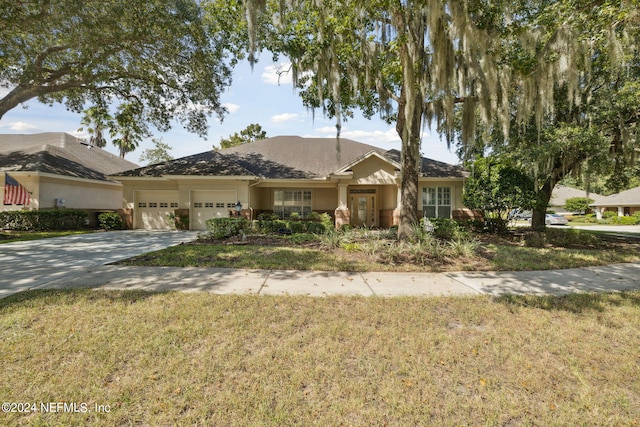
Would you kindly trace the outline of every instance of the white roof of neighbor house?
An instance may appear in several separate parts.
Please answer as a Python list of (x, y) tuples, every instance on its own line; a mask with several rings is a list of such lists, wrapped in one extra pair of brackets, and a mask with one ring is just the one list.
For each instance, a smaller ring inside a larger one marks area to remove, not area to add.
[(592, 206), (640, 206), (640, 187), (636, 187), (616, 194), (614, 194), (606, 197), (592, 204)]
[(549, 206), (564, 206), (567, 199), (581, 197), (587, 197), (597, 202), (607, 197), (592, 192), (588, 193), (584, 190), (562, 185), (555, 185), (549, 204)]

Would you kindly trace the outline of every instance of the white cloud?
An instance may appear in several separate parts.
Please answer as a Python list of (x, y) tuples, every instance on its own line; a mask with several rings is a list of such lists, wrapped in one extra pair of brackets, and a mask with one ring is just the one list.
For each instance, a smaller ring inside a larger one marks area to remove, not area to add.
[(279, 85), (292, 84), (291, 63), (285, 63), (281, 64), (277, 64), (266, 66), (263, 71), (261, 76), (262, 82), (273, 85)]
[(304, 117), (302, 114), (290, 113), (285, 113), (277, 115), (271, 116), (270, 120), (272, 123), (281, 124), (286, 122), (297, 121)]
[(21, 121), (17, 121), (15, 122), (11, 122), (4, 126), (2, 127), (5, 127), (13, 131), (18, 131), (22, 132), (37, 129), (37, 126), (30, 123), (25, 122)]
[[(351, 130), (343, 125), (340, 135), (343, 138), (351, 139), (357, 141), (378, 146), (388, 145), (389, 144), (397, 143), (401, 140), (392, 126), (386, 130)], [(313, 132), (317, 135), (320, 134), (321, 137), (334, 137), (336, 134), (336, 126), (326, 126), (317, 129)]]
[(231, 114), (235, 113), (240, 109), (240, 105), (231, 103), (224, 103), (223, 105)]

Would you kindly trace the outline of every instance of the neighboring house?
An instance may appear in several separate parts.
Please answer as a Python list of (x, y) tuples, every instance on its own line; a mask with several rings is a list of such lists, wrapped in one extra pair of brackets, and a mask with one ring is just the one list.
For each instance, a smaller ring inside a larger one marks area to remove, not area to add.
[(549, 204), (548, 210), (553, 211), (557, 214), (564, 215), (569, 215), (573, 213), (568, 211), (564, 207), (567, 199), (576, 198), (588, 198), (597, 203), (606, 197), (595, 193), (587, 193), (586, 191), (562, 185), (555, 185)]
[(90, 223), (95, 224), (96, 217), (95, 212), (107, 210), (118, 210), (122, 208), (122, 184), (107, 176), (138, 167), (135, 163), (130, 162), (97, 147), (90, 147), (84, 141), (65, 133), (42, 133), (38, 134), (0, 134), (0, 181), (5, 183), (5, 172), (30, 192), (30, 202), (26, 205), (2, 205), (3, 210), (62, 208), (73, 208), (87, 210), (90, 214)]
[(618, 216), (627, 216), (632, 215), (636, 212), (640, 211), (640, 187), (636, 187), (622, 192), (605, 197), (601, 200), (592, 204), (595, 209), (597, 219), (602, 219), (604, 211), (617, 211)]
[[(210, 151), (113, 175), (124, 187), (124, 213), (128, 223), (134, 228), (149, 229), (173, 228), (173, 217), (189, 218), (189, 228), (195, 230), (206, 229), (206, 220), (216, 217), (227, 217), (235, 214), (237, 205), (244, 217), (256, 219), (260, 213), (273, 213), (287, 219), (291, 213), (297, 212), (304, 216), (313, 211), (330, 213), (338, 227), (344, 224), (372, 227), (388, 227), (398, 223), (400, 196), (400, 151), (386, 150), (347, 139), (323, 138), (304, 138), (293, 136), (279, 136), (217, 151)], [(467, 174), (461, 167), (423, 158), (419, 186), (419, 209), (426, 215), (432, 217), (461, 217), (465, 211), (462, 204), (462, 187)]]

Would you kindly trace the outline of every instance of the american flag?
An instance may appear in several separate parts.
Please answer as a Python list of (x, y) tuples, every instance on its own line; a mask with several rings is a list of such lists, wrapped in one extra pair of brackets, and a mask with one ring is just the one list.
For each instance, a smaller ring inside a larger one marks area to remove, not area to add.
[(5, 173), (4, 200), (4, 205), (28, 205), (30, 201), (30, 194), (26, 188), (19, 183), (12, 177), (8, 174)]

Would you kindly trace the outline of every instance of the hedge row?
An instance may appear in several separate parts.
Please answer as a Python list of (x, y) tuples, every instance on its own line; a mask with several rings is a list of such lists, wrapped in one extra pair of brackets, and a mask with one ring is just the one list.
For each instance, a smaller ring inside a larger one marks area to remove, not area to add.
[(45, 231), (68, 230), (83, 228), (88, 215), (86, 211), (75, 209), (65, 209), (63, 210), (45, 210), (23, 211), (10, 211), (0, 212), (0, 228), (21, 231)]
[(293, 234), (306, 233), (321, 234), (325, 232), (326, 228), (325, 224), (319, 222), (307, 221), (298, 221), (294, 220), (286, 221), (274, 219), (259, 219), (250, 223), (246, 218), (213, 218), (206, 221), (207, 230), (216, 238), (223, 238), (235, 236), (245, 233), (252, 228), (261, 233), (269, 234), (270, 233), (280, 233), (284, 232)]

